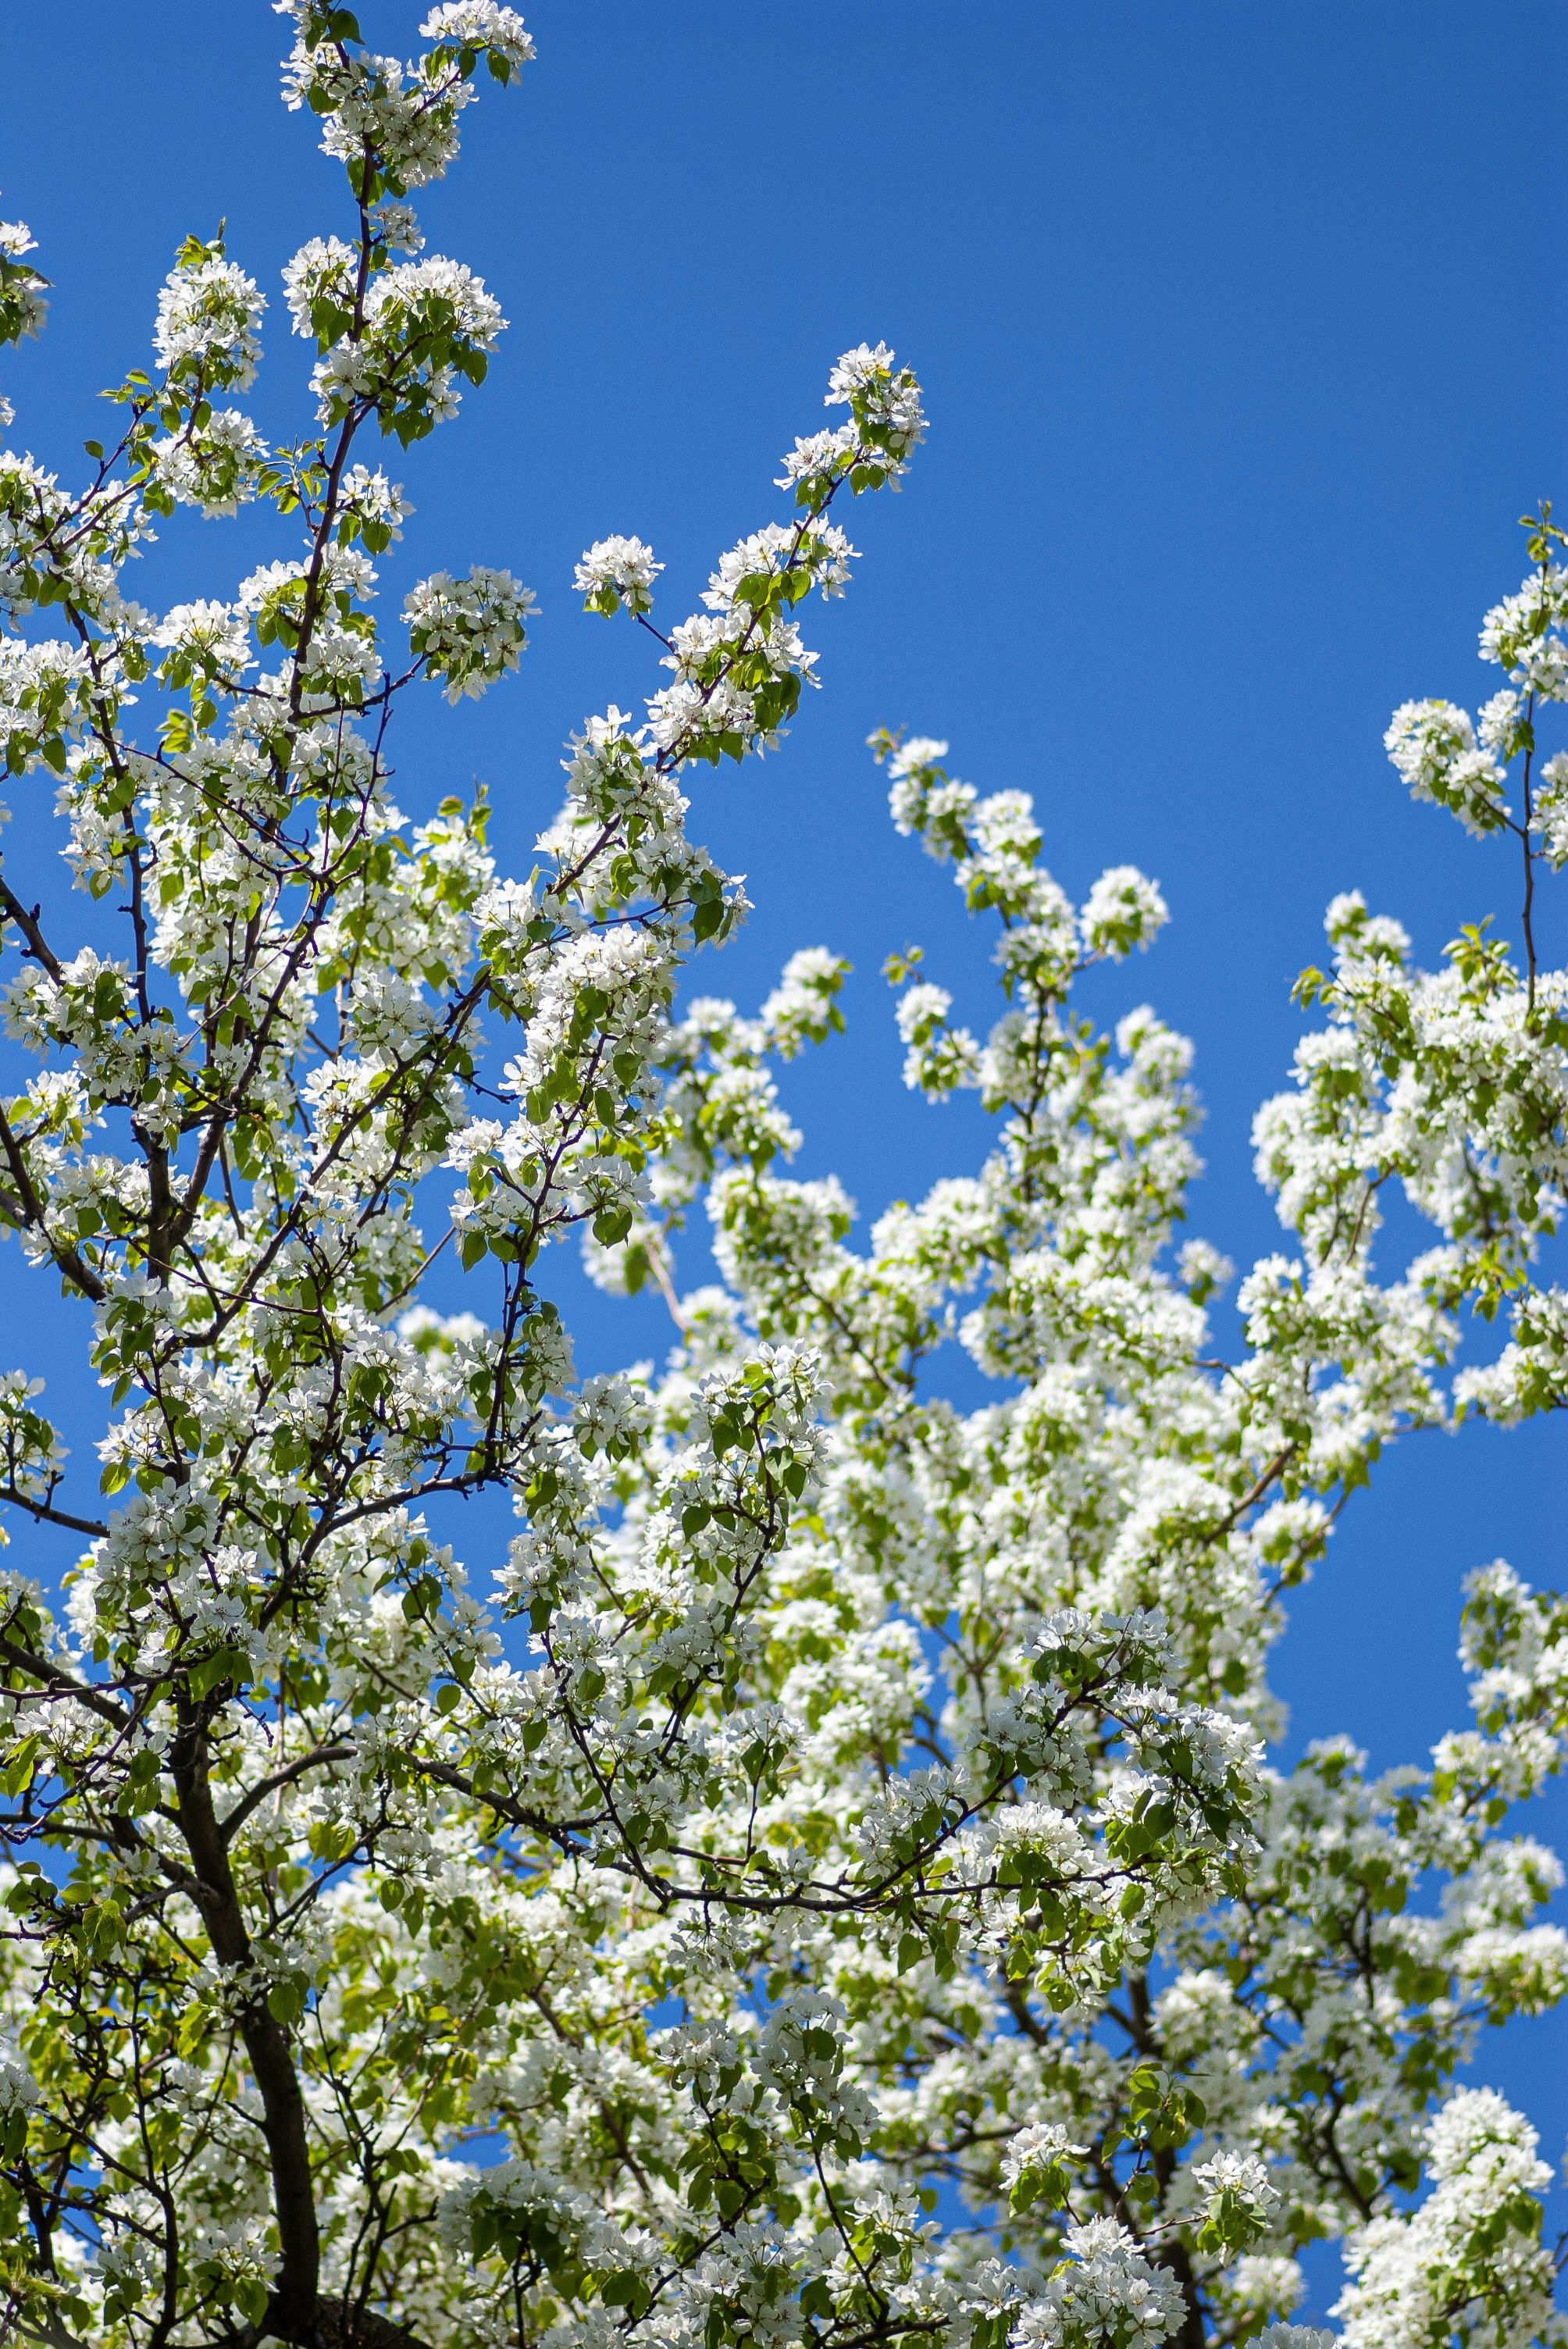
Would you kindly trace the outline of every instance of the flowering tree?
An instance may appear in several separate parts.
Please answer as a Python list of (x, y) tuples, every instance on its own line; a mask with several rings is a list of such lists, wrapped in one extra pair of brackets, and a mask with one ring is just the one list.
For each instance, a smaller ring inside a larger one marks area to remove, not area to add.
[[(757, 1016), (675, 995), (686, 960), (740, 920), (742, 893), (686, 835), (683, 781), (772, 744), (813, 672), (797, 607), (842, 590), (854, 553), (831, 509), (899, 479), (923, 433), (917, 383), (881, 346), (833, 367), (835, 423), (783, 460), (788, 510), (720, 558), (697, 613), (662, 636), (650, 618), (658, 563), (634, 538), (593, 546), (575, 582), (590, 611), (630, 614), (669, 672), (638, 724), (611, 708), (572, 740), (566, 801), (525, 881), (496, 877), (480, 798), (410, 824), (387, 796), (387, 729), (406, 691), (478, 694), (518, 664), (531, 597), (502, 570), (423, 580), (389, 632), (366, 608), (407, 509), (374, 454), (427, 435), (481, 378), (504, 320), (468, 268), (422, 251), (407, 193), (444, 171), (480, 72), (506, 84), (533, 55), (521, 19), (488, 0), (435, 6), (411, 67), (367, 50), (348, 11), (296, 0), (284, 88), (347, 171), (347, 233), (311, 241), (284, 274), (292, 324), (317, 347), (307, 437), (273, 448), (237, 406), (257, 367), (263, 297), (219, 242), (187, 242), (158, 301), (157, 370), (119, 386), (120, 429), (77, 491), (5, 454), (0, 696), (10, 772), (56, 778), (73, 879), (120, 928), (117, 953), (74, 941), (69, 906), (0, 882), (10, 1031), (37, 1069), (0, 1117), (0, 1218), (81, 1330), (111, 1402), (92, 1515), (24, 1366), (0, 1380), (0, 1499), (37, 1568), (0, 1577), (0, 1828), (9, 1843), (0, 1953), (0, 2341), (193, 2344), (1048, 2349), (1326, 2341), (1288, 2325), (1308, 2240), (1344, 2239), (1349, 2349), (1558, 2340), (1534, 2132), (1494, 2093), (1453, 2085), (1480, 2028), (1564, 1995), (1568, 1940), (1532, 1919), (1561, 1871), (1504, 1814), (1560, 1767), (1568, 1732), (1568, 1606), (1494, 1564), (1472, 1578), (1462, 1632), (1478, 1723), (1380, 1783), (1343, 1739), (1276, 1773), (1265, 1654), (1345, 1501), (1396, 1433), (1480, 1412), (1505, 1423), (1568, 1401), (1568, 1302), (1534, 1268), (1562, 1207), (1568, 988), (1533, 951), (1534, 876), (1568, 860), (1568, 756), (1537, 757), (1539, 706), (1568, 698), (1568, 584), (1543, 514), (1524, 588), (1488, 616), (1481, 648), (1508, 678), (1478, 719), (1434, 700), (1398, 712), (1388, 748), (1412, 789), (1522, 845), (1524, 958), (1468, 929), (1434, 976), (1357, 896), (1330, 908), (1334, 968), (1301, 985), (1327, 1015), (1257, 1133), (1290, 1244), (1243, 1283), (1243, 1357), (1215, 1362), (1202, 1309), (1230, 1269), (1201, 1241), (1169, 1253), (1194, 1161), (1187, 1046), (1145, 1009), (1103, 1037), (1071, 1005), (1081, 970), (1149, 943), (1165, 913), (1152, 884), (1119, 867), (1076, 908), (1043, 870), (1029, 799), (953, 781), (943, 744), (879, 736), (895, 817), (997, 924), (1004, 1014), (983, 1046), (906, 955), (892, 965), (912, 1086), (979, 1089), (999, 1133), (984, 1169), (884, 1216), (857, 1254), (842, 1190), (781, 1174), (796, 1143), (769, 1070), (840, 1025), (841, 960), (801, 952)], [(217, 601), (149, 615), (117, 583), (159, 515), (271, 501), (294, 547)], [(604, 1287), (663, 1288), (678, 1339), (665, 1374), (576, 1380), (546, 1249), (575, 1233)], [(483, 1606), (422, 1512), (486, 1485), (511, 1493), (521, 1525)], [(1434, 1246), (1392, 1281), (1373, 1269), (1380, 1190), (1393, 1179), (1434, 1227)], [(0, 333), (36, 329), (44, 288), (22, 227), (0, 231)], [(997, 1401), (965, 1416), (923, 1366), (954, 1336), (997, 1382)], [(677, 1293), (674, 1236), (703, 1200), (726, 1286)], [(472, 1272), (484, 1319), (418, 1301), (444, 1247)], [(1460, 1367), (1460, 1315), (1510, 1311), (1497, 1359)]]

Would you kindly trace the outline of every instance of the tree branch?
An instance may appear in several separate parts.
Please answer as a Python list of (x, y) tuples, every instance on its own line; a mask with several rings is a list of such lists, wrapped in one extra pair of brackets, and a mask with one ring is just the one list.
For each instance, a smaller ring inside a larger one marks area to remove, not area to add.
[(241, 1826), (268, 1795), (296, 1781), (313, 1768), (356, 1757), (357, 1749), (350, 1744), (338, 1744), (319, 1747), (259, 1782), (221, 1821), (219, 1832), (225, 1847)]

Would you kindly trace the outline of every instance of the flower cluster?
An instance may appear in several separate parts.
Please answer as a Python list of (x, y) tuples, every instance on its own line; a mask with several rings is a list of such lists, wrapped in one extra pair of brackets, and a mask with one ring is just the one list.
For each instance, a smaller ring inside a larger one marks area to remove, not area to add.
[(253, 382), (261, 351), (258, 330), (265, 305), (253, 280), (223, 256), (222, 244), (205, 245), (192, 237), (186, 243), (159, 297), (154, 346), (159, 363), (173, 385), (199, 385), (203, 393), (228, 388), (244, 389)]
[(610, 617), (624, 605), (634, 616), (651, 611), (653, 581), (664, 568), (640, 539), (614, 536), (596, 543), (588, 549), (574, 571), (573, 590), (584, 597), (584, 609)]
[(1537, 2133), (1495, 2091), (1459, 2090), (1436, 2116), (1427, 2134), (1429, 2164), (1435, 2189), (1412, 2217), (1380, 2216), (1351, 2238), (1346, 2258), (1353, 2279), (1336, 2305), (1348, 2349), (1414, 2349), (1437, 2335), (1484, 2324), (1491, 2338), (1522, 2341), (1552, 2337), (1558, 2331), (1553, 2303), (1553, 2261), (1541, 2240), (1541, 2191), (1551, 2181), (1550, 2167), (1536, 2157)]
[(527, 640), (525, 623), (536, 599), (508, 572), (475, 565), (464, 579), (455, 580), (440, 571), (416, 585), (404, 606), (412, 648), (431, 678), (445, 680), (447, 698), (453, 703), (465, 695), (478, 698), (490, 684), (517, 667)]
[(1511, 812), (1502, 798), (1504, 771), (1484, 739), (1478, 744), (1474, 724), (1469, 713), (1439, 699), (1403, 704), (1395, 713), (1384, 740), (1391, 761), (1416, 798), (1441, 804), (1459, 816), (1468, 831), (1479, 836), (1502, 826)]
[[(46, 291), (47, 282), (26, 256), (36, 249), (36, 243), (25, 222), (0, 222), (0, 347), (37, 335), (48, 310)], [(8, 427), (13, 419), (8, 404), (0, 403), (0, 429)]]

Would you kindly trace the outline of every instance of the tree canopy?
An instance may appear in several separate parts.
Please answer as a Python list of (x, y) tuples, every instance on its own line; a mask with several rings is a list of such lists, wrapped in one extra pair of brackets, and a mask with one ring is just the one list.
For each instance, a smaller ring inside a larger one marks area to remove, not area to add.
[[(1521, 951), (1476, 923), (1425, 973), (1394, 917), (1337, 897), (1291, 1082), (1259, 1112), (1255, 1143), (1284, 1237), (1240, 1282), (1243, 1350), (1222, 1361), (1204, 1310), (1233, 1269), (1180, 1227), (1195, 1164), (1189, 1045), (1144, 1008), (1103, 1034), (1074, 1003), (1082, 973), (1149, 945), (1166, 916), (1158, 887), (1119, 865), (1075, 905), (1045, 869), (1030, 797), (956, 781), (944, 742), (879, 733), (894, 825), (945, 865), (988, 936), (1004, 1004), (982, 1041), (911, 949), (889, 964), (912, 1088), (977, 1091), (995, 1133), (985, 1164), (884, 1213), (858, 1251), (842, 1188), (786, 1173), (798, 1142), (773, 1071), (841, 1027), (841, 959), (804, 947), (755, 1013), (683, 987), (746, 914), (745, 894), (686, 831), (715, 771), (775, 747), (815, 669), (800, 624), (851, 582), (847, 512), (907, 473), (925, 429), (916, 377), (881, 344), (831, 367), (828, 426), (795, 441), (760, 527), (719, 558), (695, 612), (663, 632), (653, 551), (624, 535), (591, 546), (574, 580), (586, 608), (641, 630), (657, 670), (641, 718), (610, 706), (570, 739), (564, 802), (525, 878), (496, 872), (481, 791), (411, 820), (389, 796), (390, 729), (407, 694), (479, 695), (519, 666), (534, 599), (501, 568), (424, 577), (389, 625), (368, 607), (408, 508), (384, 466), (479, 388), (506, 320), (468, 266), (428, 253), (409, 198), (455, 160), (463, 109), (533, 61), (522, 20), (493, 0), (442, 0), (409, 66), (368, 48), (349, 10), (291, 0), (284, 94), (346, 170), (345, 217), (284, 272), (289, 323), (315, 351), (302, 438), (274, 445), (246, 413), (266, 303), (220, 236), (187, 240), (157, 300), (155, 372), (128, 374), (81, 486), (0, 454), (0, 739), (22, 790), (56, 790), (72, 895), (41, 872), (0, 880), (5, 1026), (35, 1071), (0, 1112), (0, 1217), (108, 1392), (92, 1500), (24, 1362), (0, 1375), (0, 1506), (26, 1564), (0, 1571), (0, 2341), (380, 2349), (1319, 2349), (1331, 2336), (1292, 2325), (1308, 2243), (1343, 2243), (1345, 2349), (1559, 2342), (1535, 2130), (1496, 2092), (1456, 2081), (1486, 2030), (1568, 1992), (1568, 1936), (1537, 1918), (1563, 1871), (1511, 1814), (1562, 1766), (1568, 1733), (1568, 1603), (1494, 1561), (1471, 1576), (1460, 1633), (1475, 1712), (1420, 1764), (1376, 1779), (1344, 1737), (1281, 1771), (1267, 1655), (1345, 1505), (1401, 1430), (1528, 1416), (1568, 1402), (1568, 1299), (1542, 1272), (1568, 1174), (1568, 977), (1536, 956), (1534, 893), (1568, 861), (1568, 757), (1543, 730), (1568, 690), (1568, 583), (1549, 508), (1530, 522), (1527, 578), (1485, 617), (1480, 651), (1502, 677), (1478, 715), (1430, 699), (1396, 712), (1387, 748), (1412, 793), (1520, 846)], [(160, 517), (271, 505), (286, 551), (218, 599), (145, 611), (119, 583)], [(580, 1379), (550, 1274), (568, 1240), (607, 1289), (662, 1289), (675, 1341), (665, 1367)], [(459, 1560), (434, 1520), (442, 1499), (491, 1486), (516, 1505), (508, 1554)], [(0, 337), (38, 329), (46, 286), (23, 226), (0, 228)], [(1392, 1275), (1376, 1258), (1389, 1185), (1426, 1221), (1430, 1245)], [(673, 1236), (707, 1216), (723, 1284), (680, 1292)], [(981, 1409), (944, 1401), (940, 1349), (956, 1342), (994, 1384)], [(420, 1296), (431, 1265), (459, 1259), (476, 1309), (442, 1315)]]

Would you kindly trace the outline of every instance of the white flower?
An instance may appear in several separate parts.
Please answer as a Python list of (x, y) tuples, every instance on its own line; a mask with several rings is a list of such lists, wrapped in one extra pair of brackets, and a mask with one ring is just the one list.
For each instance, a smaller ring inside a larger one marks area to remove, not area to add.
[(40, 2100), (40, 2090), (29, 2065), (13, 2038), (0, 2032), (0, 2116), (31, 2109)]
[(425, 240), (412, 208), (387, 198), (374, 208), (371, 217), (377, 242), (389, 253), (415, 253), (422, 249)]
[(236, 675), (250, 664), (248, 623), (244, 614), (233, 606), (210, 600), (173, 607), (150, 634), (150, 642), (178, 653), (188, 663), (211, 672)]
[(904, 459), (923, 437), (924, 419), (917, 384), (910, 369), (895, 370), (895, 354), (882, 342), (872, 347), (864, 344), (841, 356), (830, 371), (825, 405), (849, 404), (874, 436), (878, 446), (885, 446), (895, 460)]
[(469, 267), (437, 254), (425, 259), (400, 264), (376, 278), (366, 301), (367, 323), (373, 327), (389, 322), (388, 314), (418, 313), (435, 304), (450, 317), (452, 329), (480, 352), (491, 351), (506, 324), (499, 303)]
[(1218, 2245), (1234, 2251), (1264, 2233), (1283, 2200), (1262, 2161), (1254, 2154), (1222, 2151), (1191, 2167), (1192, 2182), (1201, 2189), (1206, 2225), (1204, 2231)]
[(478, 698), (492, 681), (516, 667), (527, 640), (524, 622), (536, 605), (533, 595), (507, 572), (477, 565), (460, 581), (438, 571), (414, 587), (403, 606), (415, 653), (423, 657), (428, 676), (446, 679), (446, 698), (454, 703), (465, 695)]
[(260, 355), (258, 330), (265, 304), (254, 284), (237, 265), (203, 248), (203, 258), (181, 263), (167, 279), (159, 298), (154, 346), (160, 364), (171, 378), (183, 381), (200, 378), (207, 390), (229, 388), (244, 389), (253, 381)]
[(1087, 2158), (1088, 2147), (1073, 2139), (1069, 2132), (1057, 2124), (1036, 2120), (1026, 2124), (1008, 2144), (1001, 2162), (1002, 2181), (1010, 2190), (1011, 2209), (1020, 2213), (1038, 2202), (1049, 2209), (1062, 2206), (1071, 2193), (1075, 2164)]
[(1489, 750), (1477, 748), (1473, 723), (1468, 712), (1438, 699), (1405, 703), (1397, 709), (1384, 739), (1389, 758), (1415, 797), (1449, 807), (1477, 837), (1501, 826), (1510, 812), (1501, 795), (1505, 779), (1503, 771)]
[(1150, 2265), (1127, 2232), (1112, 2220), (1103, 2219), (1068, 2228), (1063, 2240), (1075, 2263), (1058, 2270), (1041, 2296), (1026, 2303), (1010, 2339), (1016, 2349), (1152, 2349), (1180, 2330), (1186, 2311), (1180, 2285), (1166, 2269)]
[(1342, 2318), (1346, 2349), (1417, 2349), (1475, 2302), (1484, 2301), (1507, 2328), (1499, 2337), (1523, 2342), (1550, 2325), (1553, 2275), (1551, 2255), (1540, 2240), (1540, 2194), (1552, 2179), (1550, 2167), (1536, 2157), (1537, 2132), (1493, 2090), (1461, 2089), (1453, 2094), (1430, 2124), (1426, 2135), (1435, 2189), (1410, 2216), (1378, 2217), (1346, 2240), (1346, 2263), (1353, 2278), (1332, 2312)]
[(1085, 953), (1120, 960), (1136, 946), (1147, 947), (1169, 917), (1168, 909), (1157, 885), (1131, 865), (1109, 868), (1097, 879), (1080, 913), (1080, 926)]
[(1542, 763), (1534, 802), (1535, 819), (1541, 829), (1544, 851), (1554, 870), (1561, 870), (1568, 861), (1568, 751), (1559, 751)]
[(358, 255), (355, 248), (335, 236), (312, 238), (285, 264), (283, 274), (286, 302), (295, 334), (313, 337), (318, 331), (312, 313), (319, 305), (325, 310), (340, 312), (345, 325), (354, 302)]
[(589, 548), (576, 567), (573, 578), (573, 590), (585, 597), (585, 608), (609, 616), (623, 605), (634, 616), (652, 609), (652, 584), (664, 566), (654, 559), (653, 551), (636, 537), (614, 536), (598, 542)]
[[(12, 342), (37, 335), (47, 311), (44, 279), (24, 258), (37, 246), (25, 222), (0, 222), (0, 341)], [(8, 410), (4, 421), (7, 426), (12, 419)]]
[(497, 5), (497, 0), (445, 0), (427, 16), (419, 26), (421, 36), (439, 47), (456, 46), (488, 50), (510, 69), (516, 71), (537, 55), (521, 16), (511, 7)]
[(196, 505), (209, 518), (230, 515), (255, 494), (256, 475), (268, 452), (266, 441), (253, 420), (236, 409), (213, 409), (203, 425), (191, 427), (180, 439), (168, 438), (154, 443), (150, 453), (160, 483), (181, 502)]

